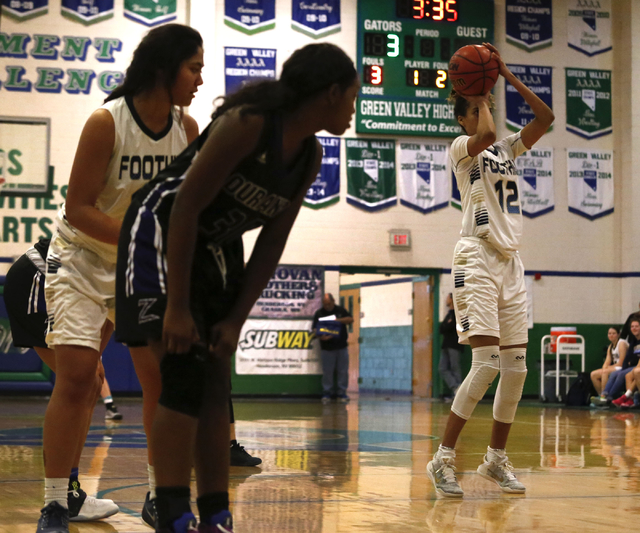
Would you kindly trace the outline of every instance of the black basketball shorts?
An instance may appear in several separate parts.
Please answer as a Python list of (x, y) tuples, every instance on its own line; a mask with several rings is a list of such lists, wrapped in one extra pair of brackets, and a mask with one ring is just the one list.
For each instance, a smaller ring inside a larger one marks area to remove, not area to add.
[(31, 348), (35, 347), (48, 348), (45, 339), (47, 324), (47, 314), (44, 293), (44, 285), (45, 277), (27, 256), (23, 255), (13, 264), (6, 275), (3, 296), (10, 323), (14, 346), (19, 347)]

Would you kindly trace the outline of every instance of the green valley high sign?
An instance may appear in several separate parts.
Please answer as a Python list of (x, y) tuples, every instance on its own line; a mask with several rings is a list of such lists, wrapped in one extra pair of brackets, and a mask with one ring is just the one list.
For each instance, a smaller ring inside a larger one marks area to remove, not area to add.
[(451, 0), (358, 0), (357, 66), (362, 84), (356, 111), (356, 132), (364, 133), (444, 137), (455, 137), (462, 132), (453, 115), (453, 107), (446, 101), (451, 89), (448, 79), (448, 62), (455, 51), (463, 45), (494, 41), (494, 0), (465, 0), (455, 2)]

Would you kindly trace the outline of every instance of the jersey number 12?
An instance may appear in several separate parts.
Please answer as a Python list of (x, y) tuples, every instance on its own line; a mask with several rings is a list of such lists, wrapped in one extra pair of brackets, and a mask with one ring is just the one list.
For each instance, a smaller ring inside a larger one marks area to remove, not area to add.
[(507, 212), (511, 214), (520, 214), (520, 207), (518, 203), (519, 197), (517, 184), (515, 181), (503, 180), (498, 180), (495, 185), (496, 192), (498, 193), (498, 199), (500, 207), (503, 212), (505, 211), (505, 188), (508, 192), (506, 199)]

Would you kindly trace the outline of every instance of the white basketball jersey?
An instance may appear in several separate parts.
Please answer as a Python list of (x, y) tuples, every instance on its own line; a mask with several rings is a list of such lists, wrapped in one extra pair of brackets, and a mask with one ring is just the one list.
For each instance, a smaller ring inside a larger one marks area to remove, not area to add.
[[(131, 201), (131, 196), (146, 183), (167, 166), (187, 147), (187, 136), (177, 109), (173, 108), (171, 116), (164, 131), (155, 134), (146, 127), (136, 111), (131, 97), (126, 96), (109, 101), (101, 107), (112, 114), (115, 126), (115, 140), (112, 154), (104, 178), (104, 188), (97, 199), (96, 206), (100, 211), (115, 219), (122, 221)], [(117, 246), (98, 241), (67, 223), (63, 206), (58, 214), (57, 221), (58, 230), (73, 242), (98, 254), (104, 259), (115, 263), (117, 255)]]
[(491, 244), (505, 257), (511, 257), (518, 249), (522, 233), (522, 217), (517, 174), (514, 159), (529, 149), (521, 142), (520, 133), (516, 133), (496, 143), (475, 157), (469, 157), (467, 149), (467, 143), (470, 137), (465, 135), (456, 138), (451, 145), (450, 158), (461, 196), (463, 219), (461, 236), (481, 238)]

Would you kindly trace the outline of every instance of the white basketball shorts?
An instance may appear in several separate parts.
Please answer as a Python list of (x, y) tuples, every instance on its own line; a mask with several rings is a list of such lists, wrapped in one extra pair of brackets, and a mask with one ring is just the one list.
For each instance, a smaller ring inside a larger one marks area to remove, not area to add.
[(491, 245), (480, 239), (472, 237), (463, 237), (455, 247), (452, 272), (454, 277), (454, 306), (456, 315), (458, 335), (461, 343), (469, 345), (469, 337), (479, 335), (499, 337), (501, 346), (525, 344), (528, 340), (527, 301), (523, 264), (518, 253), (510, 258), (505, 258)]
[(46, 341), (51, 348), (57, 345), (77, 345), (86, 346), (100, 351), (102, 327), (107, 319), (115, 323), (115, 263), (108, 262), (95, 253), (73, 243), (56, 231), (52, 237), (46, 263), (45, 295), (48, 317), (48, 325)]

